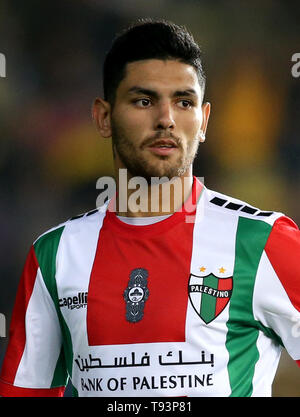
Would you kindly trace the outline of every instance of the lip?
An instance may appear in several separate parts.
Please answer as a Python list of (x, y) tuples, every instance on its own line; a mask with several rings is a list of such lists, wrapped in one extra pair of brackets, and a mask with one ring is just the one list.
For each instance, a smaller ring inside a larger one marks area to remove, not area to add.
[(149, 147), (150, 151), (155, 154), (163, 156), (167, 156), (173, 154), (175, 151), (176, 153), (177, 148), (172, 148), (154, 147)]
[(170, 144), (173, 148), (177, 148), (177, 144), (176, 143), (173, 139), (167, 138), (159, 138), (150, 144), (149, 147), (153, 147), (164, 146), (170, 146)]
[(177, 145), (174, 140), (170, 139), (166, 139), (160, 138), (149, 145), (148, 148), (154, 153), (158, 155), (162, 155), (165, 156), (169, 155), (173, 153), (178, 149)]

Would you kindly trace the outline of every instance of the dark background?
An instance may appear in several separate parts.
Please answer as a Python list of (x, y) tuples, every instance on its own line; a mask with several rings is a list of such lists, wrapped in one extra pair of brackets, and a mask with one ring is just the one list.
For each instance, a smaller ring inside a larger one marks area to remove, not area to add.
[[(98, 136), (91, 120), (90, 111), (93, 99), (102, 93), (101, 69), (105, 53), (109, 48), (114, 34), (138, 18), (147, 17), (165, 18), (186, 26), (203, 48), (207, 81), (206, 99), (212, 103), (212, 111), (205, 144), (201, 145), (194, 172), (197, 176), (203, 176), (207, 187), (246, 201), (265, 210), (275, 210), (283, 212), (300, 224), (300, 202), (299, 197), (300, 175), (300, 79), (292, 76), (292, 55), (300, 52), (300, 1), (254, 0), (250, 2), (237, 0), (130, 0), (56, 0), (45, 2), (29, 0), (0, 0), (0, 52), (6, 55), (6, 78), (0, 78), (0, 220), (1, 224), (0, 255), (1, 268), (0, 289), (0, 312), (6, 315), (8, 329), (17, 286), (27, 252), (31, 244), (42, 232), (74, 215), (94, 208), (99, 191), (96, 187), (96, 179), (104, 175), (113, 175), (111, 144)], [(273, 388), (273, 396), (300, 396), (300, 370), (284, 352)], [(3, 358), (8, 337), (0, 339), (0, 364)]]

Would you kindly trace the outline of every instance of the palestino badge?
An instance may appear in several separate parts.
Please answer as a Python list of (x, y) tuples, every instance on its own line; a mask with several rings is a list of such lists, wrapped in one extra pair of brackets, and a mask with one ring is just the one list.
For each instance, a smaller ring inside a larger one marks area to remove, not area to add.
[(149, 291), (147, 287), (148, 271), (143, 268), (138, 268), (131, 271), (129, 280), (128, 285), (124, 292), (123, 296), (126, 303), (126, 319), (130, 322), (135, 323), (139, 321), (143, 318), (144, 312), (144, 305), (149, 296)]
[(232, 294), (233, 281), (231, 277), (222, 277), (220, 278), (211, 273), (211, 274), (204, 276), (199, 276), (192, 274), (190, 274), (188, 289), (189, 298), (194, 309), (201, 319), (207, 324), (208, 324), (212, 321), (224, 310), (228, 303)]

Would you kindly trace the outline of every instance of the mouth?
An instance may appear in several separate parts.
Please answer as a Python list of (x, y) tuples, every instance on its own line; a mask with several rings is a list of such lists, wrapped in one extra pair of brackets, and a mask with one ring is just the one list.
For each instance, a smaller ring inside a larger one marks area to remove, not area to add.
[(158, 155), (167, 156), (173, 154), (178, 148), (178, 147), (175, 141), (171, 139), (165, 139), (159, 138), (161, 139), (156, 140), (149, 145), (148, 147), (150, 151)]

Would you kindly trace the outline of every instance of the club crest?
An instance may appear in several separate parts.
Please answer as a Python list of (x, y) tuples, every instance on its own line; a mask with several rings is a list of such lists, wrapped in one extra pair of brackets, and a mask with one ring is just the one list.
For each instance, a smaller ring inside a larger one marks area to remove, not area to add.
[(147, 288), (148, 272), (145, 268), (138, 268), (131, 271), (129, 280), (128, 285), (124, 292), (123, 296), (126, 303), (126, 319), (130, 322), (135, 323), (143, 319), (144, 311), (144, 305), (149, 296), (149, 289)]
[(226, 307), (232, 294), (233, 282), (232, 277), (219, 278), (212, 274), (204, 276), (197, 276), (193, 274), (190, 274), (188, 289), (189, 298), (194, 309), (201, 319), (207, 324), (214, 320)]

